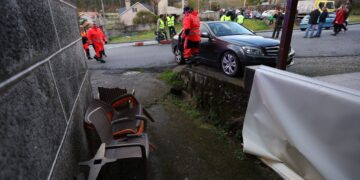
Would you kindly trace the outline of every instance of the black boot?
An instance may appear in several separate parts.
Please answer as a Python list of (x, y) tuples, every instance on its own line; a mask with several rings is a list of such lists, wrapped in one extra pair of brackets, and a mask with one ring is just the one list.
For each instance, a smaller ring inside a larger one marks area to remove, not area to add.
[(185, 64), (186, 64), (188, 68), (192, 68), (192, 63), (191, 58), (186, 58), (185, 60)]
[(86, 53), (88, 60), (92, 60), (89, 49), (86, 49)]
[(94, 55), (95, 60), (101, 62), (101, 63), (105, 63), (105, 62), (101, 57), (99, 58), (95, 56)]
[(98, 59), (95, 55), (94, 58), (96, 61), (100, 61), (99, 58)]
[(198, 66), (200, 64), (200, 60), (198, 55), (195, 55), (190, 58), (191, 64), (195, 65), (193, 66)]

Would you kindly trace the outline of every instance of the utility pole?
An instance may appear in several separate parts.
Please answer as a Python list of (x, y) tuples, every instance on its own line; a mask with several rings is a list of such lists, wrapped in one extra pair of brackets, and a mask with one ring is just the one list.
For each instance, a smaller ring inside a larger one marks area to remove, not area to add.
[(101, 15), (102, 19), (101, 21), (103, 22), (99, 23), (104, 26), (105, 24), (105, 20), (106, 22), (105, 17), (105, 13), (103, 0), (101, 0), (102, 12), (102, 17)]
[(294, 22), (297, 8), (298, 0), (287, 0), (287, 2), (285, 18), (284, 24), (281, 37), (279, 54), (278, 58), (277, 67), (279, 69), (286, 70), (286, 64), (290, 47), (292, 36)]
[(198, 0), (198, 11), (200, 14), (200, 0)]
[(102, 12), (104, 14), (105, 14), (104, 7), (103, 0), (101, 0)]
[(184, 1), (186, 0), (182, 0), (182, 9), (184, 9), (184, 6), (185, 2)]

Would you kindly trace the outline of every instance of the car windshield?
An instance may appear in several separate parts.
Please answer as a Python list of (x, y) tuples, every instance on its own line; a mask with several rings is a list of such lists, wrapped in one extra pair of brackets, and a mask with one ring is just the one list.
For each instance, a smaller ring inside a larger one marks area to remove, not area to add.
[(208, 25), (213, 33), (217, 36), (223, 36), (240, 35), (254, 35), (252, 32), (240, 25), (234, 22), (215, 22), (213, 23), (209, 23)]

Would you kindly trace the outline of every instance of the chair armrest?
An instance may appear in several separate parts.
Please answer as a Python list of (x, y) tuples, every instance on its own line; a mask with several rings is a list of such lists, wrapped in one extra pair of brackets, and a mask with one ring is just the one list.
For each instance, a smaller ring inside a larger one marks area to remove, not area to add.
[(155, 120), (153, 118), (144, 107), (143, 109), (144, 114), (147, 118), (148, 116), (148, 120), (149, 118), (151, 122), (155, 122)]
[(111, 121), (112, 126), (114, 124), (115, 124), (125, 121), (132, 120), (130, 118), (126, 117), (125, 118), (121, 118)]

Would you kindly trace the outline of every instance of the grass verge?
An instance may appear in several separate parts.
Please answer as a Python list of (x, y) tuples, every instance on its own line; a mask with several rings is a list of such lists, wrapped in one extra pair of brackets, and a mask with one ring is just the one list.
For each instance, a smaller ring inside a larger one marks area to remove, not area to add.
[(349, 18), (349, 22), (352, 23), (359, 23), (360, 21), (360, 15), (350, 15)]
[[(154, 32), (157, 30), (153, 29), (152, 30), (136, 33), (130, 36), (121, 36), (113, 37), (109, 38), (110, 43), (122, 43), (129, 42), (140, 41), (151, 40), (155, 40), (155, 36)], [(181, 25), (179, 24), (178, 23), (175, 27), (177, 31), (181, 29)], [(169, 37), (169, 33), (167, 30), (167, 34)]]
[(265, 21), (261, 20), (251, 19), (245, 19), (243, 25), (244, 26), (249, 29), (253, 31), (269, 30), (272, 28), (266, 24)]
[(172, 70), (165, 70), (167, 71), (162, 72), (159, 77), (159, 79), (164, 81), (169, 85), (174, 88), (178, 89), (182, 89), (183, 87), (183, 83), (178, 76), (178, 74), (173, 72)]
[(150, 40), (155, 38), (154, 31), (155, 30), (151, 30), (149, 31), (141, 32), (132, 36), (123, 36), (113, 37), (109, 38), (111, 44), (112, 43), (121, 43), (128, 42), (139, 41)]

